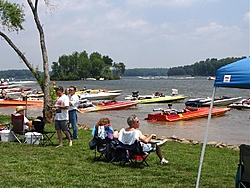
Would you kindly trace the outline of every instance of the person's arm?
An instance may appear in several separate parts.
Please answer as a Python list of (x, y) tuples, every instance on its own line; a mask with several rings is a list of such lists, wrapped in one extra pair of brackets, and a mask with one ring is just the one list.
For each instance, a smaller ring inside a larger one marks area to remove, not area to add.
[(140, 130), (137, 130), (139, 134), (139, 137), (140, 141), (144, 142), (145, 143), (151, 142), (150, 141), (153, 137), (157, 137), (156, 136), (155, 134), (150, 134), (147, 138), (145, 135), (144, 136)]

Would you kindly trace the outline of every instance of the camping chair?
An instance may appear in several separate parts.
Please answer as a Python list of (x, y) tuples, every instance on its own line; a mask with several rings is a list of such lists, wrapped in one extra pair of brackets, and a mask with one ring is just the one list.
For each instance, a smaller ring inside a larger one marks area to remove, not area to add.
[[(24, 127), (24, 115), (18, 114), (19, 115), (13, 114), (11, 114), (11, 122), (12, 126), (13, 126), (11, 130), (11, 134), (14, 136), (15, 140), (16, 140), (20, 143), (26, 143), (27, 141), (26, 137), (26, 133), (30, 132), (35, 134), (29, 135), (31, 140), (30, 141), (31, 144), (35, 144), (36, 142), (40, 140), (40, 136), (39, 136), (32, 130), (25, 130)], [(20, 136), (21, 134), (21, 138)]]
[[(119, 143), (116, 148), (117, 152), (116, 150), (117, 155), (113, 158), (115, 159), (119, 158), (121, 161), (119, 162), (123, 161), (121, 164), (125, 165), (127, 162), (131, 162), (131, 163), (134, 167), (138, 167), (145, 163), (146, 166), (150, 166), (149, 165), (146, 160), (149, 155), (151, 151), (147, 152), (143, 152), (143, 149), (141, 145), (140, 141), (136, 140), (132, 145), (128, 145), (124, 144), (123, 143), (119, 141)], [(127, 153), (127, 155), (124, 159), (124, 153)], [(153, 149), (152, 151), (154, 151)], [(122, 155), (122, 159), (121, 157)], [(120, 156), (117, 156), (118, 155)]]
[(248, 145), (243, 144), (241, 145), (240, 146), (240, 157), (237, 174), (236, 183), (236, 187), (239, 188), (250, 188), (250, 146)]
[[(11, 114), (11, 123), (13, 127), (12, 126), (11, 132), (12, 134), (19, 143), (24, 143), (25, 141), (24, 136), (26, 132), (24, 129), (24, 115), (19, 115)], [(17, 135), (22, 135), (23, 138), (21, 138)]]
[(37, 119), (36, 119), (32, 121), (32, 125), (34, 126), (36, 132), (41, 133), (43, 137), (44, 138), (40, 141), (40, 145), (44, 146), (48, 144), (49, 143), (51, 143), (53, 146), (54, 144), (52, 141), (52, 137), (55, 135), (56, 131), (45, 131), (44, 129), (45, 123), (43, 122), (43, 118), (40, 116), (38, 116)]
[[(105, 159), (109, 161), (110, 160), (108, 154), (107, 156), (107, 151), (110, 149), (110, 146), (112, 139), (111, 139), (107, 136), (104, 138), (98, 137), (98, 131), (101, 126), (97, 126), (99, 127), (95, 129), (94, 137), (93, 138), (90, 142), (90, 149), (93, 150), (94, 150), (94, 159), (95, 161), (99, 160), (103, 157), (105, 157)], [(104, 128), (105, 129), (100, 129), (100, 135), (105, 135), (104, 132), (108, 131)], [(94, 140), (95, 144), (91, 144)], [(97, 156), (97, 154), (98, 153), (101, 155)], [(108, 147), (109, 149), (107, 149)], [(112, 133), (113, 135), (113, 132)]]

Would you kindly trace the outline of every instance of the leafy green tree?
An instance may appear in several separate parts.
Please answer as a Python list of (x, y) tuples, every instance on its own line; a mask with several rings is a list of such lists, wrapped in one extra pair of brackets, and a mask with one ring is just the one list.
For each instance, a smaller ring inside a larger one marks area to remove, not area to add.
[(92, 77), (99, 77), (101, 75), (102, 71), (105, 66), (104, 61), (101, 56), (102, 55), (97, 52), (93, 52), (90, 56), (90, 58), (89, 58), (92, 65), (92, 68), (90, 72)]

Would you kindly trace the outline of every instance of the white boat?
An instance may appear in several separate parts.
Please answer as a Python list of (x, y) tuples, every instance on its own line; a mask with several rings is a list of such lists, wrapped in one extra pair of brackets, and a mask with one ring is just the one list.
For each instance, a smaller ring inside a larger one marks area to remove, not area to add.
[(112, 100), (119, 96), (120, 95), (122, 94), (120, 93), (114, 93), (104, 92), (92, 93), (88, 92), (84, 92), (84, 93), (78, 95), (80, 99), (81, 100), (85, 99), (92, 100)]
[(244, 99), (238, 102), (235, 102), (227, 106), (227, 107), (236, 109), (240, 110), (245, 109), (250, 109), (250, 99)]
[[(210, 106), (212, 99), (208, 97), (209, 98), (200, 98), (190, 99), (185, 102), (186, 107), (187, 106), (198, 107), (206, 106)], [(232, 97), (222, 96), (218, 96), (220, 97), (215, 97), (213, 106), (226, 106), (241, 99), (241, 97)]]
[(207, 76), (207, 80), (215, 80), (216, 78), (212, 76), (209, 76), (208, 78)]

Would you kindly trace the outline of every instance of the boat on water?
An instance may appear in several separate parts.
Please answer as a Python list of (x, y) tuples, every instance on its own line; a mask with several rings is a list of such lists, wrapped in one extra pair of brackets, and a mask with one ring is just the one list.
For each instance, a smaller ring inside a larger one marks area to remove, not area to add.
[(235, 102), (227, 106), (229, 108), (238, 109), (239, 110), (246, 109), (250, 109), (250, 98), (248, 99), (244, 99), (239, 102)]
[(209, 76), (208, 78), (207, 76), (207, 80), (215, 80), (216, 78), (212, 76)]
[(79, 105), (78, 111), (81, 113), (92, 112), (108, 110), (121, 110), (126, 109), (131, 107), (136, 106), (137, 103), (134, 101), (110, 101), (98, 103), (91, 103), (86, 101), (86, 105), (82, 104)]
[(135, 101), (139, 104), (156, 103), (165, 103), (179, 101), (184, 99), (188, 96), (178, 95), (178, 90), (176, 89), (172, 89), (172, 95), (170, 96), (165, 96), (163, 93), (157, 92), (155, 94), (149, 95), (139, 95), (139, 91), (132, 92), (132, 95), (130, 96), (125, 97), (126, 100)]
[(92, 93), (90, 94), (95, 93), (103, 92), (108, 93), (120, 93), (123, 91), (121, 90), (113, 90), (99, 89), (87, 89), (89, 90), (83, 89), (85, 90), (79, 90), (74, 93), (78, 95), (80, 94), (87, 93)]
[[(207, 97), (209, 98), (200, 98), (190, 99), (185, 102), (185, 105), (188, 106), (195, 107), (199, 107), (210, 106), (212, 99), (212, 98)], [(241, 99), (241, 97), (234, 97), (222, 96), (218, 96), (214, 98), (214, 104), (212, 105), (217, 106), (226, 106)]]
[[(161, 109), (154, 109), (154, 111), (161, 111), (160, 113), (150, 114), (149, 113), (147, 118), (144, 119), (146, 120), (154, 122), (159, 121), (165, 121), (170, 122), (184, 120), (189, 120), (199, 118), (208, 117), (210, 109), (210, 107), (195, 108), (185, 107), (187, 108), (179, 109), (165, 109), (167, 110)], [(226, 112), (230, 110), (230, 108), (222, 108), (214, 107), (212, 110), (212, 116), (221, 116), (225, 114)]]
[(90, 92), (85, 92), (81, 94), (78, 94), (78, 95), (80, 99), (81, 100), (85, 99), (92, 100), (112, 100), (119, 96), (120, 95), (122, 94), (118, 92), (116, 93), (104, 92), (100, 92), (92, 93), (89, 91)]
[[(0, 105), (1, 107), (14, 106), (25, 106), (26, 104), (26, 100), (16, 99), (0, 99)], [(27, 99), (27, 105), (30, 106), (43, 106), (44, 103), (43, 100), (35, 100)]]

